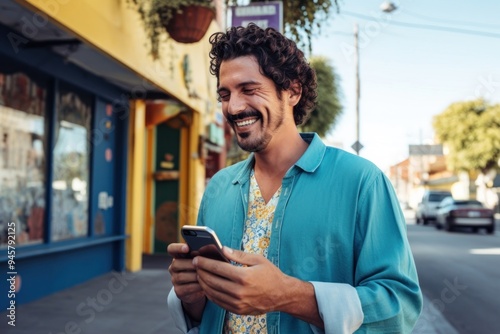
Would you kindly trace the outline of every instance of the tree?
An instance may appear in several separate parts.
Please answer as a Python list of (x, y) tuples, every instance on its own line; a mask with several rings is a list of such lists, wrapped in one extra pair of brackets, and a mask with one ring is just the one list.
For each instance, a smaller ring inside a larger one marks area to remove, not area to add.
[(448, 148), (447, 163), (450, 169), (456, 172), (463, 171), (479, 171), (484, 174), (493, 169), (497, 169), (500, 156), (500, 104), (490, 105), (481, 99), (470, 101), (453, 103), (442, 113), (434, 117), (433, 126), (438, 139), (441, 142)]
[[(313, 1), (309, 0), (282, 0), (283, 4), (283, 19), (286, 33), (292, 36), (293, 39), (302, 47), (307, 49), (311, 53), (312, 47), (311, 38), (320, 26), (320, 24), (328, 19), (331, 13), (332, 6), (335, 6), (337, 13), (339, 10), (338, 0), (317, 0)], [(264, 2), (267, 0), (251, 0), (250, 3)], [(225, 0), (230, 3), (236, 1)]]
[(316, 73), (318, 85), (318, 95), (317, 106), (312, 112), (309, 118), (302, 127), (302, 131), (307, 132), (316, 132), (323, 138), (336, 122), (343, 111), (339, 99), (339, 93), (336, 76), (333, 68), (325, 57), (311, 57), (310, 63)]

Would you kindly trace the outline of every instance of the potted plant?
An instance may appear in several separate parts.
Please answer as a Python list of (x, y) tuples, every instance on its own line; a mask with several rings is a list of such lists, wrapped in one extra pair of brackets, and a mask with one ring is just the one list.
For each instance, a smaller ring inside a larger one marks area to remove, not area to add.
[(159, 54), (159, 43), (162, 35), (166, 30), (171, 38), (181, 43), (191, 43), (198, 42), (205, 34), (215, 16), (215, 8), (212, 0), (129, 0), (138, 11), (142, 20), (147, 34), (150, 41), (150, 52), (155, 59)]

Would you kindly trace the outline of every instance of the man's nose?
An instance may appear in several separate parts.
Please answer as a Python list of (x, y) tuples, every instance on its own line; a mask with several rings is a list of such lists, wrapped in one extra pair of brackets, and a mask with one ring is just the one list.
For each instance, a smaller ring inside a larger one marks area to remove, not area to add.
[(235, 95), (232, 95), (229, 100), (228, 103), (228, 108), (227, 110), (229, 114), (234, 115), (239, 113), (240, 112), (245, 110), (246, 106), (244, 99), (241, 98)]

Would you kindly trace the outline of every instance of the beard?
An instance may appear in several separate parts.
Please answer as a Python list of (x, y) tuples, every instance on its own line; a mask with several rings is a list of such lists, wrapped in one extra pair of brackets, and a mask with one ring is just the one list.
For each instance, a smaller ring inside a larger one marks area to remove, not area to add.
[[(230, 115), (227, 119), (230, 123), (236, 136), (237, 143), (240, 148), (248, 152), (260, 152), (266, 148), (273, 137), (273, 134), (276, 133), (284, 122), (284, 107), (280, 104), (279, 112), (274, 115), (276, 117), (265, 126), (263, 122), (262, 114), (256, 110), (246, 111), (236, 115)], [(260, 129), (252, 129), (252, 131), (244, 132), (239, 132), (236, 130), (237, 126), (235, 123), (236, 120), (245, 118), (246, 117), (252, 117), (254, 116), (258, 116), (258, 122), (260, 122)]]
[(270, 134), (266, 133), (256, 138), (250, 138), (250, 133), (246, 132), (240, 134), (236, 134), (237, 142), (240, 148), (248, 152), (259, 152), (266, 148), (272, 137)]

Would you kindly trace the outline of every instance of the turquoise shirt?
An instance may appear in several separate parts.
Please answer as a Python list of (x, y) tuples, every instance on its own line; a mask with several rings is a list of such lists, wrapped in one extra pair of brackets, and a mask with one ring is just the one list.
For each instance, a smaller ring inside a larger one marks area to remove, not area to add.
[[(286, 174), (283, 180), (281, 195), (275, 212), (267, 258), (286, 274), (314, 284), (320, 314), (324, 320), (326, 333), (352, 332), (361, 333), (410, 333), (421, 311), (422, 301), (415, 265), (407, 239), (405, 220), (392, 186), (387, 178), (373, 163), (342, 150), (326, 146), (316, 134), (307, 133), (300, 136), (310, 145), (304, 154)], [(210, 181), (203, 196), (198, 217), (198, 224), (208, 226), (215, 230), (220, 239), (221, 243), (235, 249), (241, 249), (243, 229), (247, 210), (250, 173), (253, 167), (253, 155), (246, 160), (221, 170)], [(322, 332), (313, 326), (286, 313), (275, 312), (267, 314), (268, 333), (318, 333)], [(208, 300), (201, 323), (200, 333), (221, 333), (225, 311)]]

